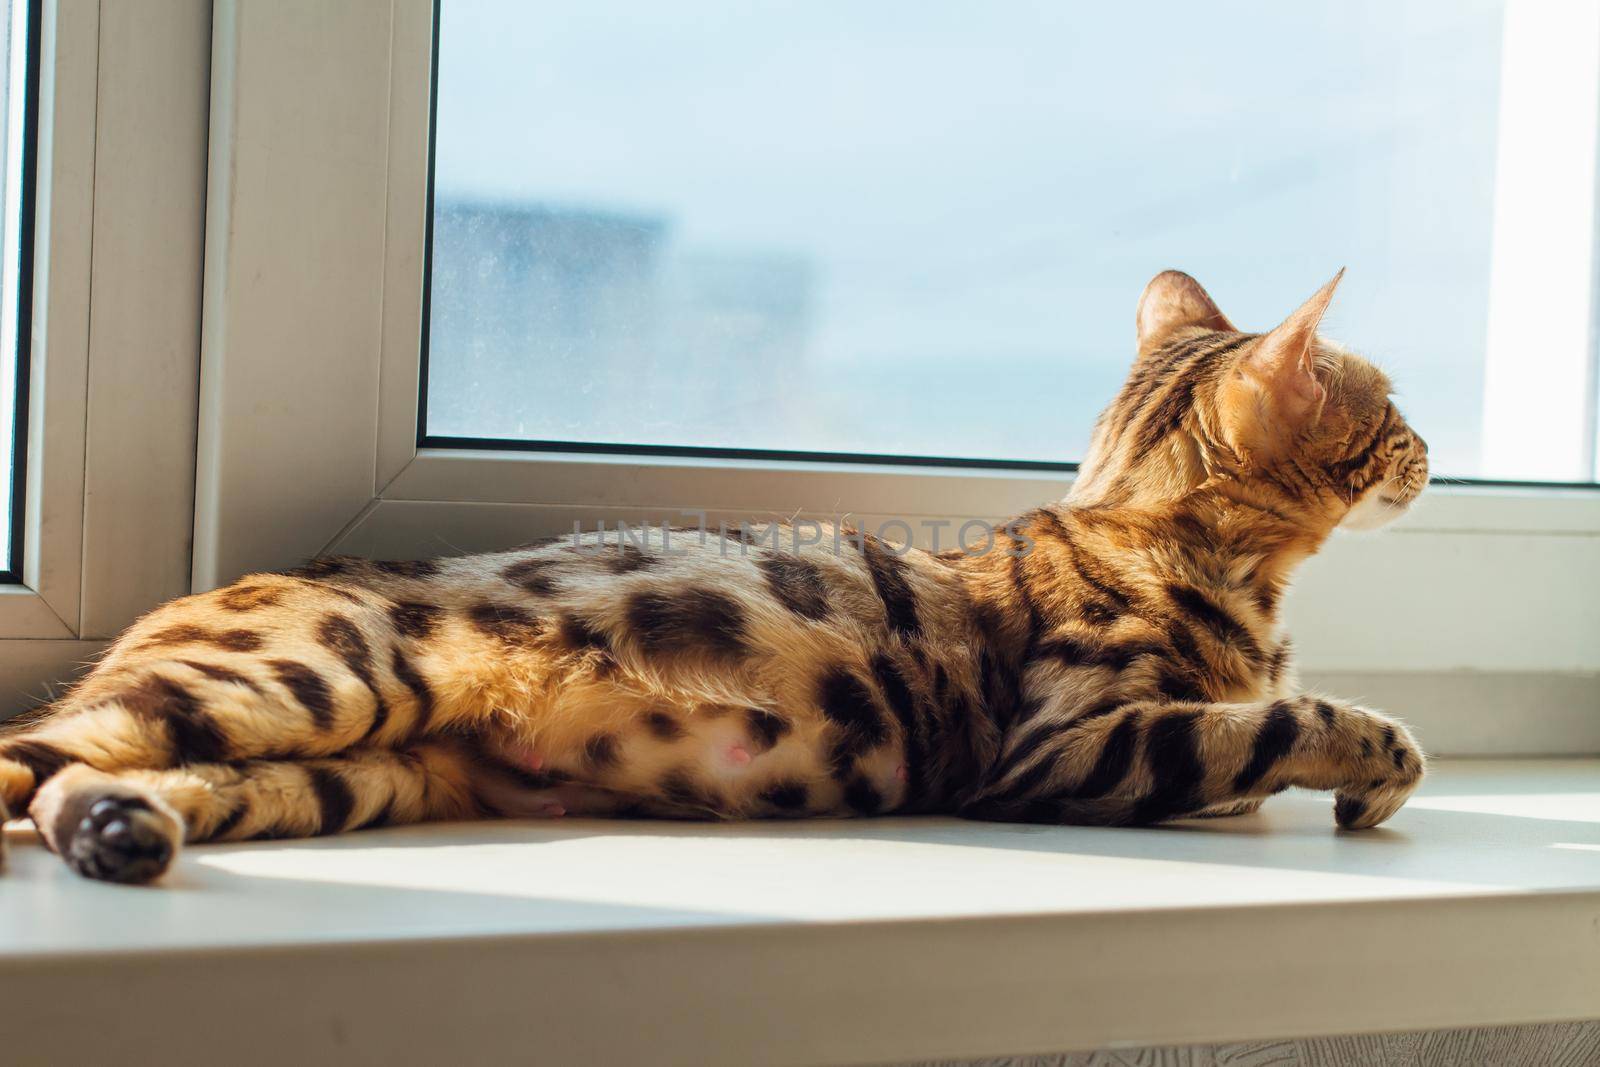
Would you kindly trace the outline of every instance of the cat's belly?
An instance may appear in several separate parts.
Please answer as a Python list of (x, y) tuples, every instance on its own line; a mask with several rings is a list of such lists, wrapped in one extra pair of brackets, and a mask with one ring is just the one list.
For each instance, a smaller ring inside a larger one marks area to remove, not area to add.
[(606, 814), (722, 819), (876, 814), (896, 810), (906, 798), (908, 771), (900, 739), (886, 735), (879, 743), (840, 745), (839, 732), (818, 709), (745, 706), (680, 702), (619, 691), (586, 714), (546, 718), (531, 741), (511, 732), (489, 741), (499, 758), (524, 773), (486, 787), (482, 796), (494, 809), (511, 816)]

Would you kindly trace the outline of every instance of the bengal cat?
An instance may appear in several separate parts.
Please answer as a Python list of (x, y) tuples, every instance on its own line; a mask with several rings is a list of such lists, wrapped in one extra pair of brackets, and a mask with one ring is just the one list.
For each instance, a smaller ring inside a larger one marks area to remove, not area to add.
[(1426, 446), (1398, 414), (1382, 372), (1315, 333), (1338, 277), (1267, 334), (1240, 333), (1190, 276), (1167, 271), (1148, 285), (1137, 310), (1138, 357), (1119, 395), (1098, 421), (1089, 453), (1067, 499), (1021, 516), (989, 551), (908, 552), (854, 531), (796, 548), (784, 524), (747, 526), (739, 537), (679, 538), (667, 551), (594, 535), (486, 555), (411, 563), (332, 558), (170, 602), (134, 624), (72, 693), (0, 738), (0, 800), (30, 814), (47, 844), (83, 876), (121, 882), (149, 882), (168, 868), (181, 842), (305, 836), (427, 820), (574, 814), (709, 818), (840, 816), (924, 812), (1053, 823), (1130, 824), (1245, 812), (1289, 786), (1335, 791), (1337, 825), (1360, 830), (1390, 818), (1421, 780), (1425, 757), (1403, 725), (1361, 706), (1297, 692), (1278, 612), (1289, 575), (1339, 526), (1374, 526), (1402, 512), (1426, 485)]

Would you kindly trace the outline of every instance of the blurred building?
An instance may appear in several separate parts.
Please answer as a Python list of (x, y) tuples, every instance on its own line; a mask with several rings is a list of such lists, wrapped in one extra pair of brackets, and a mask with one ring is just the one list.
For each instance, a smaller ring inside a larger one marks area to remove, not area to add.
[(437, 434), (636, 443), (716, 444), (731, 438), (716, 425), (725, 419), (757, 428), (770, 426), (802, 374), (813, 311), (814, 279), (807, 261), (774, 253), (675, 248), (669, 221), (661, 217), (546, 205), (440, 200), (434, 222), (429, 353), (429, 429)]

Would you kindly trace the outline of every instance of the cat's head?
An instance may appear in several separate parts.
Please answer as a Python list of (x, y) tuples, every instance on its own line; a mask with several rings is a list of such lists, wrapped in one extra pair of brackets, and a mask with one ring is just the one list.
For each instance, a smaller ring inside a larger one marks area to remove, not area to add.
[(1192, 277), (1169, 270), (1155, 277), (1145, 289), (1137, 311), (1138, 354), (1125, 386), (1097, 422), (1091, 446), (1069, 499), (1080, 504), (1158, 504), (1207, 486), (1315, 528), (1375, 528), (1403, 513), (1428, 482), (1427, 448), (1392, 403), (1390, 380), (1372, 364), (1315, 333), (1343, 271), (1267, 334), (1240, 333)]

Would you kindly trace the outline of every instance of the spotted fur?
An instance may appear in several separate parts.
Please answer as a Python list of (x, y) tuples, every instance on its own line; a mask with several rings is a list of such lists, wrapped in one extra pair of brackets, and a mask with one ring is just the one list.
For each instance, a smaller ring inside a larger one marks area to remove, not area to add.
[(115, 881), (148, 881), (168, 866), (180, 842), (302, 836), (432, 819), (579, 814), (728, 819), (947, 811), (987, 819), (1126, 824), (1246, 811), (1288, 786), (1336, 790), (1339, 825), (1369, 827), (1392, 815), (1423, 774), (1423, 754), (1402, 725), (1353, 704), (1298, 693), (1278, 611), (1290, 574), (1338, 526), (1388, 517), (1407, 506), (1426, 482), (1426, 449), (1389, 401), (1389, 384), (1371, 364), (1313, 335), (1333, 283), (1268, 334), (1238, 332), (1192, 279), (1169, 271), (1151, 283), (1138, 308), (1138, 357), (1120, 394), (1101, 418), (1071, 496), (1016, 519), (988, 553), (928, 555), (847, 530), (797, 540), (782, 522), (743, 527), (722, 538), (675, 537), (671, 549), (611, 533), (464, 558), (388, 563), (333, 557), (168, 603), (132, 626), (69, 696), (0, 739), (0, 801), (33, 816), (48, 843), (82, 874)]

